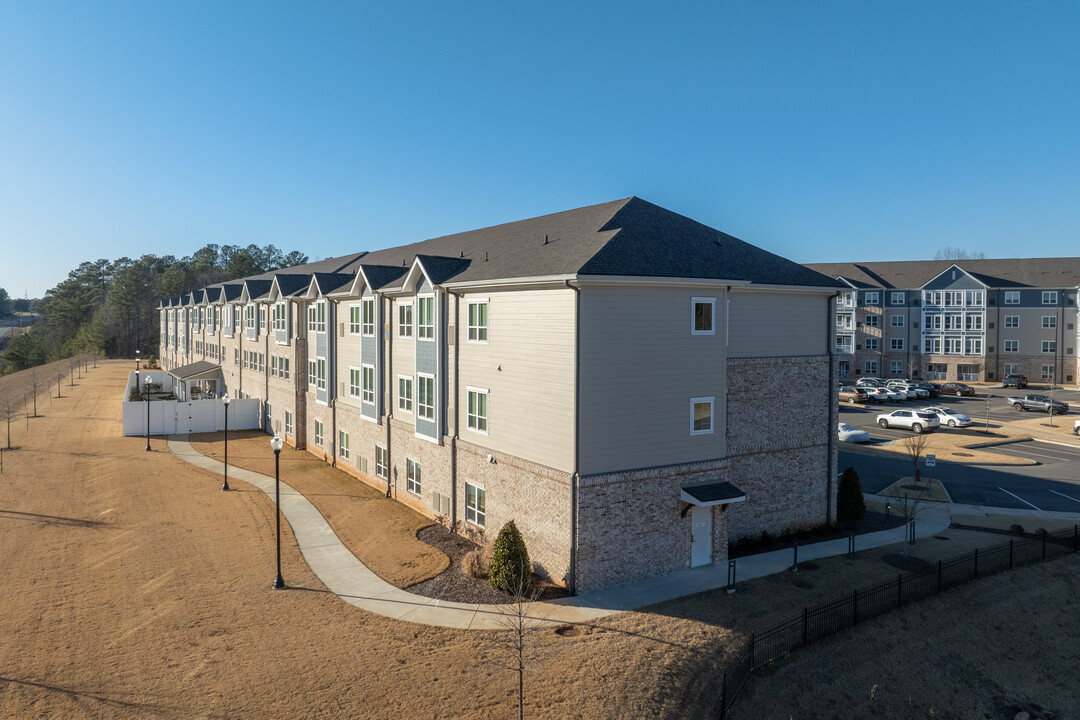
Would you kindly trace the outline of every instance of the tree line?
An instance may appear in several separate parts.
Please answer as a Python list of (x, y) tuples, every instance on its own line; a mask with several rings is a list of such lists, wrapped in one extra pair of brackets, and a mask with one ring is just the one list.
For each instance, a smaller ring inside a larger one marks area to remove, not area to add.
[(108, 357), (133, 357), (137, 349), (145, 358), (156, 354), (159, 343), (159, 323), (156, 312), (161, 299), (180, 296), (205, 286), (306, 263), (309, 257), (295, 250), (286, 254), (274, 246), (242, 246), (208, 244), (191, 255), (181, 258), (148, 254), (136, 259), (124, 257), (113, 261), (105, 259), (83, 262), (36, 303), (37, 321), (27, 332), (11, 339), (3, 359), (2, 372), (10, 373), (83, 353), (99, 354)]

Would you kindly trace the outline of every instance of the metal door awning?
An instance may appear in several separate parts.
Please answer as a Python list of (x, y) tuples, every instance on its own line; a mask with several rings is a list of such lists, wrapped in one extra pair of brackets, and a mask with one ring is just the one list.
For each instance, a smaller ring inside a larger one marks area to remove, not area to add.
[(681, 488), (680, 499), (692, 505), (702, 507), (718, 505), (725, 505), (746, 500), (746, 494), (728, 481), (715, 481), (707, 483), (685, 486)]
[(177, 368), (167, 373), (181, 381), (188, 381), (217, 378), (221, 376), (221, 366), (207, 361), (203, 360)]

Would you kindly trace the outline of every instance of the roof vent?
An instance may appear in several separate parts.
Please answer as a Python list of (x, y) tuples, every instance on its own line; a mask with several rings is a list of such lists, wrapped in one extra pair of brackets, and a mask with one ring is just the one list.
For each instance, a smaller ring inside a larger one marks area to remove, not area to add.
[(547, 244), (549, 244), (549, 238), (547, 234), (545, 234), (544, 242), (545, 246)]
[(464, 257), (464, 253), (463, 250), (461, 251), (459, 251), (459, 258), (463, 258)]
[(485, 262), (489, 261), (488, 260), (488, 253), (489, 252), (485, 251)]

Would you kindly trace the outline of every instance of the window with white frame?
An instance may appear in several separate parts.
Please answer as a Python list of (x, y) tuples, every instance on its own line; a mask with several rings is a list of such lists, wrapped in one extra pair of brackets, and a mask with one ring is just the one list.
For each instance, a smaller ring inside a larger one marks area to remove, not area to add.
[(871, 327), (879, 327), (879, 316), (875, 314), (867, 314), (865, 318), (865, 322), (866, 326)]
[(892, 314), (890, 318), (890, 325), (893, 327), (904, 327), (905, 323), (905, 316), (902, 314)]
[(315, 360), (308, 360), (308, 382), (309, 386), (316, 386), (317, 382), (317, 364)]
[(890, 294), (890, 304), (895, 305), (905, 305), (905, 293), (901, 291), (899, 292), (893, 290)]
[(260, 334), (266, 334), (267, 324), (267, 311), (265, 306), (259, 306), (258, 308), (259, 324)]
[(1042, 291), (1042, 305), (1056, 305), (1058, 301), (1058, 291)]
[(389, 477), (389, 472), (388, 449), (375, 445), (375, 466), (376, 476), (385, 479)]
[(965, 315), (965, 330), (972, 331), (981, 331), (983, 328), (983, 316), (980, 312), (979, 314), (969, 314)]
[(468, 387), (467, 390), (467, 427), (471, 430), (486, 434), (488, 430), (488, 390)]
[(374, 298), (366, 298), (362, 300), (362, 335), (367, 336), (374, 336), (375, 332), (375, 302)]
[(466, 521), (481, 527), (486, 526), (486, 492), (484, 489), (466, 482), (465, 486), (466, 492)]
[(234, 348), (234, 365), (240, 366), (240, 352), (239, 348)]
[(896, 350), (904, 350), (904, 338), (890, 338), (890, 349), (895, 351)]
[(962, 354), (962, 342), (961, 338), (944, 338), (944, 354)]
[(1042, 365), (1041, 368), (1041, 379), (1048, 380), (1053, 380), (1055, 377), (1055, 367), (1052, 365)]
[(413, 381), (411, 377), (407, 376), (398, 376), (398, 409), (404, 412), (412, 413), (413, 405)]
[(1056, 320), (1056, 316), (1052, 315), (1045, 315), (1041, 317), (1041, 325), (1043, 329), (1053, 329), (1057, 327)]
[(421, 477), (421, 467), (419, 462), (411, 459), (407, 459), (406, 464), (406, 481), (407, 479), (406, 487), (407, 491), (416, 495), (420, 495), (422, 490)]
[(362, 402), (370, 404), (373, 404), (375, 400), (375, 369), (373, 365), (366, 364), (362, 366)]
[(878, 338), (866, 338), (865, 343), (865, 349), (870, 350), (877, 350), (879, 346)]
[(1009, 305), (1016, 305), (1020, 304), (1020, 291), (1004, 291), (1004, 304)]
[(349, 305), (349, 333), (353, 335), (357, 335), (361, 333), (361, 309), (359, 305)]
[(290, 435), (293, 431), (293, 416), (292, 412), (287, 410), (285, 413), (285, 433)]
[(1047, 354), (1056, 352), (1056, 341), (1052, 340), (1043, 340), (1041, 344), (1041, 352)]
[(853, 321), (851, 313), (841, 313), (836, 315), (836, 329), (839, 331), (851, 331), (853, 328)]
[(890, 374), (895, 375), (899, 375), (903, 373), (903, 361), (894, 360), (890, 362)]
[(923, 316), (924, 320), (924, 328), (927, 330), (940, 330), (942, 325), (942, 315), (936, 313), (934, 314), (928, 314)]
[(275, 332), (283, 332), (286, 330), (287, 306), (283, 303), (275, 303), (273, 310), (273, 328)]
[(871, 292), (866, 292), (864, 295), (864, 305), (880, 305), (880, 292), (876, 291)]
[(714, 432), (713, 423), (713, 408), (715, 397), (699, 397), (690, 399), (691, 412), (690, 435), (697, 435), (710, 434)]
[(878, 375), (879, 369), (878, 361), (868, 360), (864, 362), (864, 374), (872, 377)]
[(256, 326), (256, 308), (250, 304), (245, 307), (245, 318), (246, 328), (249, 330), (254, 330)]
[(965, 305), (977, 307), (983, 305), (984, 292), (980, 290), (978, 291), (965, 291)]
[(343, 430), (339, 431), (339, 441), (338, 446), (339, 456), (344, 459), (349, 459), (350, 455), (349, 439), (349, 433)]
[(320, 358), (316, 360), (317, 386), (320, 389), (326, 389), (326, 360), (321, 358)]
[(1006, 363), (1004, 366), (1004, 375), (1019, 374), (1019, 364)]
[(309, 324), (309, 331), (322, 333), (326, 331), (326, 300), (320, 300), (309, 307), (308, 312)]
[(953, 330), (961, 330), (963, 326), (963, 316), (958, 314), (948, 314), (944, 316), (944, 328), (946, 331)]
[(231, 328), (235, 329), (241, 327), (241, 307), (235, 304), (232, 308), (232, 323)]
[(430, 340), (434, 338), (434, 296), (419, 296), (417, 300), (417, 338)]
[(692, 335), (715, 335), (715, 298), (711, 297), (692, 297), (692, 306), (691, 329)]
[(1003, 340), (1003, 351), (1007, 353), (1019, 353), (1019, 340), (1015, 339), (1009, 340)]
[(435, 390), (435, 381), (433, 376), (418, 375), (416, 379), (417, 393), (417, 416), (423, 419), (430, 420), (434, 420)]
[(349, 395), (352, 397), (360, 397), (361, 391), (361, 373), (360, 368), (350, 367), (349, 370)]
[(315, 421), (315, 444), (322, 447), (324, 440), (324, 431), (323, 422), (319, 420)]
[(850, 353), (854, 351), (854, 338), (850, 336), (836, 336), (836, 351), (842, 353)]
[(413, 306), (411, 302), (402, 302), (398, 304), (398, 333), (399, 337), (412, 337), (413, 333)]
[(982, 338), (965, 338), (964, 343), (964, 355), (982, 355)]
[(279, 377), (286, 380), (290, 379), (290, 359), (285, 357), (279, 357), (278, 368)]
[(488, 339), (488, 299), (468, 300), (468, 333), (467, 337), (469, 342), (485, 343)]
[(1020, 328), (1020, 316), (1014, 315), (1005, 315), (1004, 318), (1004, 328)]

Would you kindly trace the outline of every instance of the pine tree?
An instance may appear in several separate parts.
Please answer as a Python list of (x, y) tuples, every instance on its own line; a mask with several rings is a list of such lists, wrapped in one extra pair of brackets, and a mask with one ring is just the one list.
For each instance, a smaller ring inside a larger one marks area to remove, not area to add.
[(860, 481), (857, 473), (853, 467), (849, 467), (843, 473), (838, 487), (837, 498), (837, 519), (843, 523), (852, 523), (860, 520), (867, 514)]

